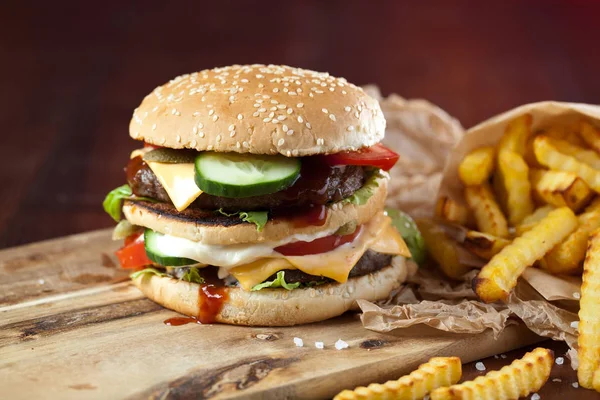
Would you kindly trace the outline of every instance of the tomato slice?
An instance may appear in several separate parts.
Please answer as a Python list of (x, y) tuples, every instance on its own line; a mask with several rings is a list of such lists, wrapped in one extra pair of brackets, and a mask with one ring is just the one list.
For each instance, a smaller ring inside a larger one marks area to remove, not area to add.
[(386, 171), (389, 171), (399, 159), (399, 155), (390, 149), (381, 144), (377, 144), (373, 146), (353, 152), (344, 152), (323, 156), (326, 163), (330, 165), (363, 165), (376, 167)]
[(152, 262), (146, 255), (144, 239), (142, 233), (138, 233), (131, 235), (125, 239), (125, 245), (115, 253), (120, 263), (122, 268), (129, 269), (139, 269), (152, 264)]
[(344, 244), (352, 242), (359, 234), (362, 229), (362, 226), (358, 226), (354, 233), (342, 236), (336, 235), (332, 235), (317, 239), (310, 242), (300, 241), (294, 242), (281, 246), (275, 248), (274, 250), (286, 256), (299, 256), (324, 253), (332, 250)]

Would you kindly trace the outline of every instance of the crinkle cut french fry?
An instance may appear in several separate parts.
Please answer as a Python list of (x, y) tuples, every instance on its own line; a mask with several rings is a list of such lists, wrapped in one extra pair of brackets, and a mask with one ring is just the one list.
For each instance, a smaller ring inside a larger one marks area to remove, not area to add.
[(460, 164), (458, 170), (461, 181), (467, 186), (479, 185), (482, 184), (488, 180), (492, 173), (494, 168), (494, 161), (495, 149), (492, 147), (483, 147), (477, 149), (466, 155)]
[(472, 269), (461, 263), (457, 248), (458, 244), (453, 240), (433, 221), (429, 219), (417, 219), (416, 223), (426, 243), (428, 253), (438, 265), (442, 272), (447, 276), (456, 280)]
[(584, 181), (575, 174), (571, 172), (559, 171), (550, 171), (536, 170), (530, 174), (534, 190), (542, 201), (548, 204), (558, 207), (566, 206), (577, 212), (587, 204), (595, 194)]
[(507, 239), (498, 237), (488, 234), (476, 231), (467, 231), (463, 244), (463, 245), (467, 250), (481, 258), (489, 260), (511, 242)]
[(593, 378), (593, 384), (594, 390), (595, 390), (600, 393), (600, 368), (598, 368), (595, 372)]
[(531, 185), (529, 179), (529, 169), (522, 156), (516, 152), (508, 151), (501, 151), (498, 155), (498, 168), (501, 172), (506, 194), (506, 210), (508, 214), (508, 218), (511, 225), (516, 225), (522, 221), (525, 217), (533, 212), (534, 207), (531, 195)]
[(599, 130), (587, 121), (583, 120), (580, 123), (580, 133), (581, 137), (587, 144), (587, 145), (598, 153), (600, 153), (600, 130)]
[(540, 221), (546, 217), (551, 211), (555, 209), (555, 206), (547, 205), (542, 207), (537, 208), (533, 213), (524, 218), (522, 222), (515, 229), (517, 237), (521, 235), (532, 228)]
[(362, 399), (367, 400), (386, 399), (409, 400), (420, 400), (432, 391), (440, 387), (452, 385), (459, 381), (462, 375), (462, 367), (460, 358), (456, 357), (436, 357), (430, 359), (427, 363), (420, 365), (418, 369), (404, 376), (397, 380), (387, 382), (383, 384), (372, 384), (367, 387), (359, 387), (354, 390), (344, 390), (334, 397), (334, 400), (354, 400)]
[(600, 228), (600, 199), (597, 198), (587, 207), (583, 213), (578, 216), (579, 224), (578, 228), (572, 233), (562, 242), (556, 246), (540, 261), (540, 265), (545, 269), (554, 274), (580, 274), (581, 270), (581, 265), (585, 257), (589, 235), (595, 230)]
[(584, 264), (584, 269), (582, 281), (580, 302), (579, 319), (578, 353), (579, 359), (578, 376), (579, 384), (584, 387), (589, 389), (593, 389), (593, 375), (600, 365), (600, 253), (600, 231), (596, 229), (589, 239), (587, 252)]
[(573, 172), (582, 179), (596, 192), (600, 192), (600, 170), (597, 170), (586, 164), (577, 160), (576, 158), (562, 153), (550, 143), (546, 137), (542, 136), (537, 136), (534, 141), (534, 150), (537, 158), (540, 163), (554, 170)]
[(482, 301), (489, 303), (500, 300), (506, 300), (510, 292), (516, 285), (518, 279), (525, 269), (541, 258), (578, 227), (578, 220), (574, 213), (567, 206), (552, 211), (542, 220), (530, 230), (526, 232), (521, 236), (514, 239), (512, 243), (506, 246), (485, 265), (473, 280), (473, 289)]
[(589, 165), (596, 169), (600, 169), (600, 157), (595, 151), (587, 149), (586, 148), (574, 145), (565, 140), (561, 140), (557, 139), (547, 138), (548, 142), (562, 153), (571, 156), (584, 163)]
[(505, 132), (498, 145), (498, 153), (505, 151), (510, 151), (515, 152), (521, 155), (525, 155), (526, 144), (531, 132), (532, 117), (529, 113), (516, 118), (509, 122), (505, 130)]
[(478, 229), (485, 233), (500, 237), (509, 237), (506, 218), (505, 218), (488, 185), (484, 184), (479, 186), (470, 186), (465, 188), (465, 198), (469, 207), (473, 212), (476, 220)]
[(446, 196), (441, 196), (438, 200), (436, 207), (436, 215), (441, 218), (447, 221), (456, 223), (462, 225), (467, 225), (469, 221), (469, 212), (467, 208), (454, 200)]
[(546, 382), (549, 377), (554, 361), (553, 351), (542, 348), (537, 348), (528, 353), (521, 359), (513, 361), (510, 365), (504, 367), (498, 371), (492, 371), (471, 381), (467, 381), (453, 386), (436, 389), (431, 393), (430, 400), (480, 399), (491, 400), (502, 400), (517, 399), (538, 391)]

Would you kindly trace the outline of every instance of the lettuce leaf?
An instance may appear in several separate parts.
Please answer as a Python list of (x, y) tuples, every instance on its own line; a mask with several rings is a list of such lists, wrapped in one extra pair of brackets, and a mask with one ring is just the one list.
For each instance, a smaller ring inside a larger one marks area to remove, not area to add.
[(426, 252), (425, 242), (414, 220), (407, 214), (399, 210), (391, 208), (386, 208), (386, 212), (390, 217), (394, 226), (398, 231), (406, 243), (410, 251), (412, 260), (421, 266), (424, 261)]
[(375, 169), (367, 179), (364, 185), (348, 198), (342, 200), (340, 204), (347, 204), (362, 205), (366, 204), (370, 197), (374, 194), (376, 190), (379, 185), (377, 179), (385, 177), (385, 176), (380, 169)]
[(181, 278), (181, 280), (193, 283), (196, 283), (201, 284), (205, 282), (204, 278), (200, 275), (199, 270), (199, 269), (195, 267), (191, 267), (186, 269), (186, 270)]
[(135, 200), (139, 200), (150, 201), (155, 202), (156, 200), (150, 198), (144, 197), (136, 197), (132, 198), (132, 191), (131, 187), (127, 183), (115, 189), (108, 193), (103, 203), (103, 207), (106, 212), (118, 223), (121, 219), (121, 212), (123, 201), (124, 199)]
[(260, 290), (266, 288), (278, 288), (282, 287), (288, 290), (296, 289), (300, 286), (300, 282), (298, 282), (291, 284), (286, 283), (284, 276), (285, 272), (283, 271), (279, 271), (275, 279), (271, 281), (267, 281), (256, 285), (250, 290), (255, 291)]
[(228, 213), (222, 210), (223, 209), (218, 209), (217, 212), (223, 215), (231, 217), (233, 216), (237, 216), (245, 222), (253, 223), (257, 226), (257, 231), (261, 232), (268, 221), (268, 211), (240, 211), (232, 213)]
[(146, 268), (144, 269), (130, 274), (130, 279), (135, 279), (142, 275), (147, 274), (152, 274), (154, 275), (164, 277), (162, 276), (169, 277), (171, 276), (166, 273), (162, 272), (154, 268)]

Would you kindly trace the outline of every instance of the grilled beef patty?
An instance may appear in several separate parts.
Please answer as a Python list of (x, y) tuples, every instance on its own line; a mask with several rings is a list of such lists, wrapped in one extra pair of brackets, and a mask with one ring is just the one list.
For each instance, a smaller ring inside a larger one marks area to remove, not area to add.
[[(367, 250), (349, 273), (349, 278), (357, 277), (376, 272), (390, 265), (393, 256), (386, 254), (376, 252), (372, 250)], [(299, 270), (285, 270), (285, 283), (325, 283), (334, 282), (334, 280), (320, 276), (309, 275)], [(168, 273), (176, 278), (181, 279), (187, 267), (174, 267), (167, 270)], [(274, 274), (264, 281), (271, 281), (276, 279), (276, 274)], [(211, 269), (216, 267), (205, 267)], [(229, 278), (233, 278), (231, 275)]]
[[(364, 168), (360, 166), (328, 166), (317, 157), (304, 157), (302, 163), (302, 167), (300, 177), (293, 185), (285, 190), (267, 195), (242, 198), (229, 198), (214, 196), (204, 193), (190, 205), (190, 208), (209, 210), (222, 209), (229, 212), (260, 210), (269, 210), (289, 208), (304, 207), (311, 205), (322, 205), (332, 202), (337, 202), (352, 195), (356, 191), (363, 186), (366, 179), (366, 174)], [(167, 203), (171, 203), (170, 198), (158, 180), (156, 176), (141, 157), (135, 157), (129, 161), (126, 169), (127, 179), (135, 195), (152, 198)]]

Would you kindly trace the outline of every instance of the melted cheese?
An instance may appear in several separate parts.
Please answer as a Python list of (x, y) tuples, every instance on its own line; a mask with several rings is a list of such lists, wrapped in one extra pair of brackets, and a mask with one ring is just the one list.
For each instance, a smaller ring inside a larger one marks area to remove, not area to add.
[(194, 163), (169, 163), (147, 162), (148, 165), (157, 177), (158, 180), (164, 188), (175, 207), (179, 211), (184, 211), (202, 192), (197, 186), (194, 179)]
[(391, 219), (380, 214), (371, 222), (356, 240), (325, 253), (301, 256), (287, 256), (279, 255), (280, 258), (272, 258), (260, 259), (242, 266), (228, 270), (240, 283), (243, 289), (250, 290), (254, 286), (264, 281), (276, 272), (286, 269), (298, 269), (308, 274), (330, 278), (338, 282), (342, 283), (347, 281), (350, 271), (369, 248), (382, 253), (410, 257), (410, 253), (403, 239), (391, 225)]

